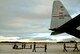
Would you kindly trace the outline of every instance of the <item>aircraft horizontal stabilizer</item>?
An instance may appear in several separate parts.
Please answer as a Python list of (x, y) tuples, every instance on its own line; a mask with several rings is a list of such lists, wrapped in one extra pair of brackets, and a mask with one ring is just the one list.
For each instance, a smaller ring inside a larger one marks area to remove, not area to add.
[(63, 33), (63, 32), (57, 30), (59, 29), (55, 28), (53, 29), (48, 29), (53, 31), (55, 31), (51, 33), (51, 35), (55, 35)]
[(52, 35), (57, 35), (63, 33), (61, 32), (55, 32), (55, 31), (50, 34)]

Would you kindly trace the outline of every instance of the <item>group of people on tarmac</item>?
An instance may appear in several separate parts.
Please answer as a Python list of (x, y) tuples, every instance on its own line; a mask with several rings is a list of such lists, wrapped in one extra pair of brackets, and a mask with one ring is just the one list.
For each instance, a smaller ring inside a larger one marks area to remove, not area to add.
[[(32, 52), (36, 52), (36, 42), (33, 43), (33, 48)], [(45, 42), (44, 48), (44, 52), (46, 52), (47, 48), (47, 44)]]
[(64, 47), (63, 51), (66, 51), (67, 53), (67, 49), (65, 48), (74, 48), (73, 52), (74, 51), (76, 50), (79, 51), (77, 44), (77, 43), (76, 41), (74, 46), (66, 46), (66, 43), (64, 43)]
[[(32, 44), (29, 46), (31, 47), (27, 49), (31, 49), (32, 49), (32, 53), (33, 52), (37, 52), (36, 51), (37, 46), (36, 48), (36, 42), (33, 42), (33, 48), (32, 48)], [(44, 51), (45, 53), (47, 49), (47, 45), (46, 42), (42, 48), (44, 49)], [(26, 48), (27, 50), (26, 45), (26, 43), (22, 43), (22, 47), (20, 49), (25, 49)], [(17, 47), (19, 46), (15, 43), (13, 47), (13, 49), (19, 49), (19, 47)], [(41, 47), (40, 46), (40, 48), (41, 48)]]
[(18, 45), (14, 44), (13, 49), (17, 49), (18, 47)]
[(26, 48), (26, 44), (24, 43), (22, 43), (22, 49), (25, 49)]
[[(22, 43), (22, 49), (25, 49), (26, 47), (26, 43)], [(18, 49), (18, 45), (16, 44), (14, 44), (13, 49)]]

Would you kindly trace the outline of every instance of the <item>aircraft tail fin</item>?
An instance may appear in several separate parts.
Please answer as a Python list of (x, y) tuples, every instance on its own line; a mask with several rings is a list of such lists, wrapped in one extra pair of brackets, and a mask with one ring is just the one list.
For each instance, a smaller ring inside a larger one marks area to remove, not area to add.
[(71, 17), (66, 9), (61, 2), (62, 1), (56, 0), (54, 0), (52, 11), (52, 15), (51, 20), (50, 30), (55, 30), (55, 28), (57, 28), (61, 26), (67, 22), (71, 19)]

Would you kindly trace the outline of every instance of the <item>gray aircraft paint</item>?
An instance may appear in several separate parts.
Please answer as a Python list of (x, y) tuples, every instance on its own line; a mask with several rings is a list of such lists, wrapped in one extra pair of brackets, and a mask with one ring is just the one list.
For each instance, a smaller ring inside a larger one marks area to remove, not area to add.
[(50, 29), (58, 28), (59, 27), (67, 22), (71, 19), (71, 17), (66, 9), (63, 5), (61, 1), (59, 0), (54, 0), (53, 4), (52, 8), (53, 6), (52, 11), (51, 22)]

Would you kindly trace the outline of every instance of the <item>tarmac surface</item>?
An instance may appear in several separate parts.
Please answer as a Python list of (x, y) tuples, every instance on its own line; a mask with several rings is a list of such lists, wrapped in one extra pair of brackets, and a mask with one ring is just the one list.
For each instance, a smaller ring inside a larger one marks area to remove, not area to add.
[[(52, 44), (48, 44), (47, 47), (47, 51), (45, 53), (43, 48), (38, 48), (37, 47), (36, 52), (32, 52), (32, 49), (15, 49), (11, 48), (13, 47), (13, 44), (7, 44), (3, 43), (5, 44), (0, 44), (0, 54), (80, 54), (80, 51), (76, 51), (74, 53), (73, 48), (66, 49), (69, 51), (67, 52), (63, 52), (63, 44), (59, 43), (58, 44), (56, 43)], [(78, 45), (79, 50), (80, 50), (80, 42)], [(22, 45), (18, 46), (21, 47), (21, 46)]]

